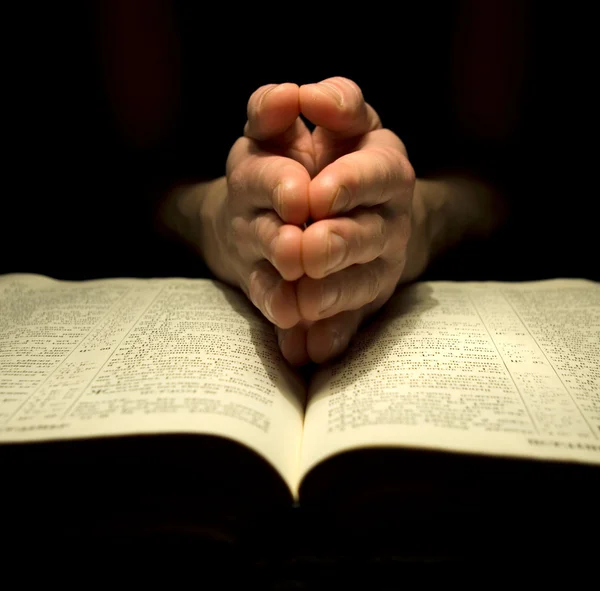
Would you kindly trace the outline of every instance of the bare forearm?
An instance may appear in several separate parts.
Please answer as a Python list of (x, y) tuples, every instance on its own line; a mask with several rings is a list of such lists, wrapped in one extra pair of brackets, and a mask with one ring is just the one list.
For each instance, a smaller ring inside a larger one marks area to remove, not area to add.
[(202, 258), (213, 273), (220, 279), (226, 282), (237, 286), (237, 281), (234, 275), (223, 262), (221, 253), (218, 251), (215, 236), (222, 230), (218, 226), (222, 217), (218, 215), (219, 207), (226, 195), (226, 177), (220, 177), (214, 180), (179, 186), (170, 191), (164, 200), (158, 214), (158, 223), (160, 231), (183, 243)]
[(472, 239), (489, 237), (506, 219), (507, 209), (503, 199), (499, 192), (489, 185), (477, 179), (466, 176), (457, 175), (430, 179), (418, 179), (415, 188), (413, 210), (413, 233), (409, 247), (409, 259), (402, 281), (409, 281), (417, 277), (437, 258), (445, 252), (462, 242)]
[[(432, 179), (420, 179), (416, 181), (413, 203), (413, 229), (408, 248), (406, 266), (401, 278), (402, 282), (412, 281), (421, 275), (435, 259), (458, 244), (474, 238), (484, 238), (491, 235), (506, 219), (506, 208), (500, 194), (488, 184), (470, 177), (457, 175)], [(218, 209), (226, 194), (226, 177), (176, 188), (167, 195), (159, 212), (159, 229), (184, 243), (201, 257), (216, 276), (223, 281), (238, 286), (239, 280), (222, 259), (222, 255), (217, 248), (217, 234), (226, 230), (218, 227), (219, 221)]]

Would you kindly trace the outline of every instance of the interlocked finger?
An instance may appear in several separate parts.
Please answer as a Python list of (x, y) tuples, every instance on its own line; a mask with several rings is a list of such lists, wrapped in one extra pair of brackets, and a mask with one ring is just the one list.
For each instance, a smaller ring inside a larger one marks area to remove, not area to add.
[(300, 321), (296, 295), (295, 284), (284, 280), (273, 266), (267, 261), (263, 260), (255, 264), (249, 276), (248, 284), (242, 287), (251, 301), (272, 323), (281, 328), (290, 328)]
[(382, 293), (388, 290), (391, 284), (395, 285), (401, 272), (400, 264), (391, 264), (380, 258), (362, 265), (354, 265), (321, 279), (314, 279), (304, 275), (297, 283), (298, 310), (302, 318), (309, 320), (316, 320), (332, 316), (344, 311), (355, 310), (372, 302)]

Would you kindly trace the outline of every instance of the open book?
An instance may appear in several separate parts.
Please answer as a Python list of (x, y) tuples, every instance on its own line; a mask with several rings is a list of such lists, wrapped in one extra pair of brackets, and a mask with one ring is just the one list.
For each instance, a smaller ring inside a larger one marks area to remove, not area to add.
[[(193, 505), (203, 516), (219, 512), (232, 518), (231, 499), (245, 506), (320, 506), (330, 517), (351, 510), (373, 521), (390, 519), (387, 507), (393, 506), (406, 517), (417, 514), (419, 506), (430, 515), (449, 507), (463, 511), (477, 500), (515, 506), (544, 507), (539, 487), (558, 484), (597, 481), (600, 458), (600, 285), (580, 278), (517, 283), (420, 282), (400, 288), (383, 310), (357, 335), (344, 357), (308, 372), (291, 369), (280, 356), (273, 328), (241, 293), (215, 281), (183, 279), (108, 279), (80, 282), (59, 281), (39, 275), (11, 274), (0, 277), (0, 459), (16, 485), (15, 496), (36, 496), (29, 487), (49, 489), (73, 475), (78, 490), (122, 491), (124, 480), (144, 482), (144, 490), (178, 491), (174, 507), (186, 514)], [(522, 481), (517, 494), (507, 485), (515, 469)], [(210, 501), (200, 505), (194, 496), (212, 490)], [(576, 491), (580, 506), (589, 486)]]

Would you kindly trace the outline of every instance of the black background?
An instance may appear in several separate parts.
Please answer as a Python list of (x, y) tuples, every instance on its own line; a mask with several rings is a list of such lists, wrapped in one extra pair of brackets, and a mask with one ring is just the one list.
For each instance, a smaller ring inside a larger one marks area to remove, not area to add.
[(386, 126), (403, 138), (418, 177), (459, 169), (473, 172), (499, 186), (514, 207), (509, 226), (494, 239), (456, 254), (429, 270), (431, 278), (531, 279), (562, 276), (598, 277), (596, 233), (597, 165), (595, 78), (597, 74), (596, 44), (589, 7), (526, 1), (399, 2), (392, 9), (378, 3), (352, 8), (241, 5), (235, 7), (171, 0), (120, 2), (16, 3), (5, 11), (8, 44), (4, 77), (6, 161), (2, 202), (0, 271), (34, 271), (65, 278), (207, 274), (200, 261), (158, 237), (152, 228), (153, 204), (171, 183), (223, 175), (227, 152), (244, 127), (247, 97), (260, 85), (271, 82), (309, 82), (340, 74), (356, 80)]

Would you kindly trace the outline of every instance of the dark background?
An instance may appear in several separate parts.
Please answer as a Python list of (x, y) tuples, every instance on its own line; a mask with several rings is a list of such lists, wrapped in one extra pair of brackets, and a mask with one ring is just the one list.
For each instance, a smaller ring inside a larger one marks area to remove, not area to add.
[(207, 274), (201, 262), (154, 232), (153, 206), (173, 183), (223, 175), (227, 152), (244, 127), (247, 97), (260, 85), (272, 82), (308, 82), (339, 74), (355, 79), (386, 125), (402, 138), (419, 177), (449, 171), (467, 171), (493, 182), (514, 206), (509, 225), (492, 240), (458, 251), (430, 269), (428, 277), (456, 279), (532, 279), (561, 276), (598, 277), (596, 234), (596, 102), (592, 91), (597, 73), (596, 44), (590, 8), (573, 2), (567, 6), (529, 0), (475, 0), (398, 2), (390, 9), (378, 3), (327, 10), (327, 6), (210, 5), (179, 0), (127, 0), (7, 4), (4, 19), (8, 42), (3, 86), (7, 105), (4, 111), (6, 157), (0, 231), (0, 271), (39, 272), (62, 278)]

